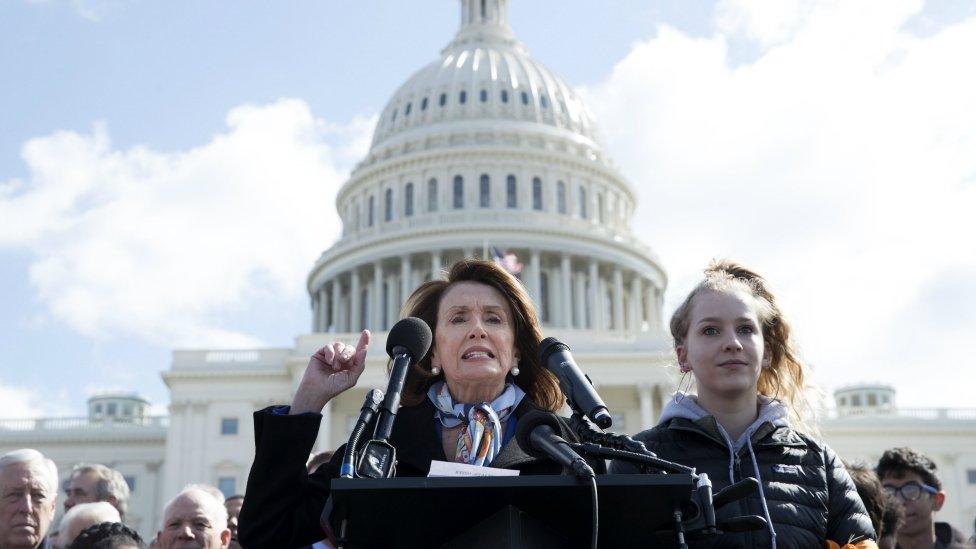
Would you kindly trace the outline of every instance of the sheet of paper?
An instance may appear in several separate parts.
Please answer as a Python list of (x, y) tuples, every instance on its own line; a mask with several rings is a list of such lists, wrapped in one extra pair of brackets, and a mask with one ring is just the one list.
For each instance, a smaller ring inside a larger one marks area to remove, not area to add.
[(428, 477), (475, 477), (498, 476), (518, 476), (520, 471), (514, 470), (479, 466), (462, 463), (447, 462), (434, 460), (432, 461)]

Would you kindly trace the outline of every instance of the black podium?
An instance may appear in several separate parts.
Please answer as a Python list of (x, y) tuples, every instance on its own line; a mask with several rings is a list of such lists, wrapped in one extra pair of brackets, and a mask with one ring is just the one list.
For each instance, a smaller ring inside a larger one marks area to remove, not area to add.
[[(592, 489), (589, 483), (570, 476), (518, 476), (520, 477), (349, 479), (334, 479), (331, 485), (332, 504), (323, 517), (334, 533), (345, 540), (345, 547), (352, 549), (379, 547), (425, 547), (508, 548), (589, 547), (592, 531)], [(697, 511), (691, 503), (693, 483), (691, 475), (597, 475), (599, 506), (599, 547), (667, 547), (669, 540), (656, 537), (654, 531), (674, 525), (674, 510), (681, 510), (686, 518)]]

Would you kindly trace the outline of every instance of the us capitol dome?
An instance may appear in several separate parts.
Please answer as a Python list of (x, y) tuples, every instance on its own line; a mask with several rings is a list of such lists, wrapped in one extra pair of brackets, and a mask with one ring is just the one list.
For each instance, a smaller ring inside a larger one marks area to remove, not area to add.
[(661, 304), (668, 277), (656, 256), (631, 233), (630, 222), (636, 206), (636, 193), (617, 171), (603, 149), (594, 118), (575, 91), (561, 77), (531, 57), (507, 24), (505, 0), (461, 1), (461, 28), (435, 61), (418, 70), (393, 95), (379, 116), (369, 151), (339, 191), (335, 203), (344, 228), (340, 240), (323, 253), (307, 278), (313, 306), (314, 332), (355, 332), (364, 328), (384, 332), (399, 318), (400, 304), (415, 287), (463, 257), (491, 257), (495, 252), (510, 252), (524, 265), (520, 278), (536, 303), (545, 328), (572, 331), (568, 342), (612, 338), (616, 350), (630, 349), (635, 339), (661, 339)]

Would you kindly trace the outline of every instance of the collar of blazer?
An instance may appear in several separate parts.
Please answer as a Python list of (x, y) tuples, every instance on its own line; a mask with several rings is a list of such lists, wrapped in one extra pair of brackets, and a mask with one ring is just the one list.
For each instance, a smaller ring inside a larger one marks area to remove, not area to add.
[[(425, 475), (430, 468), (430, 461), (435, 460), (446, 461), (442, 442), (437, 435), (438, 431), (435, 426), (435, 410), (433, 404), (425, 398), (421, 403), (414, 406), (400, 408), (396, 419), (397, 425), (391, 436), (391, 443), (397, 450), (397, 461), (408, 465)], [(503, 448), (489, 466), (500, 468), (518, 469), (527, 464), (543, 461), (528, 454), (519, 446), (517, 439), (513, 437)], [(540, 408), (528, 398), (524, 398), (513, 412), (517, 418)]]

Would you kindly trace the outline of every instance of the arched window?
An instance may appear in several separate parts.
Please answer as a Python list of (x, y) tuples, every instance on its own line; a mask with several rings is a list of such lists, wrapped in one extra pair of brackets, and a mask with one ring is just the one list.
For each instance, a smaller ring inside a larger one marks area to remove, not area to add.
[(367, 221), (367, 226), (372, 227), (374, 223), (375, 201), (375, 197), (372, 195), (370, 195), (368, 200)]
[(527, 92), (522, 90), (521, 94), (521, 98), (523, 105), (528, 105), (529, 103), (529, 96)]
[(441, 93), (439, 97), (439, 106), (443, 107), (446, 103), (447, 98), (447, 94), (445, 93)]
[(393, 193), (392, 189), (388, 188), (385, 192), (385, 208), (384, 217), (385, 221), (391, 221), (393, 212)]
[(414, 186), (412, 182), (408, 182), (405, 187), (404, 204), (404, 213), (405, 217), (412, 217), (414, 210)]
[(482, 174), (479, 181), (480, 193), (479, 205), (483, 208), (489, 208), (491, 200), (490, 179), (489, 174)]
[(587, 194), (585, 188), (581, 187), (579, 189), (579, 214), (581, 219), (587, 219)]
[(459, 103), (462, 104), (466, 103), (466, 91), (462, 89), (459, 93)]
[(427, 109), (428, 103), (428, 98), (426, 97), (424, 97), (421, 102), (421, 110), (424, 111)]
[(408, 103), (405, 108), (405, 116), (409, 116), (411, 112), (412, 107), (412, 103)]
[(431, 178), (428, 182), (427, 189), (427, 206), (428, 212), (436, 212), (438, 209), (438, 183), (435, 178)]
[(603, 194), (598, 193), (597, 198), (597, 210), (598, 222), (602, 225), (605, 221), (604, 211), (605, 207), (605, 200)]
[(508, 91), (506, 90), (501, 90), (501, 101), (504, 103), (508, 103), (509, 98)]
[(397, 115), (398, 110), (394, 110), (391, 117), (391, 124), (394, 123), (395, 123)]
[(543, 108), (548, 108), (549, 104), (548, 98), (544, 95), (540, 95), (540, 106)]
[(453, 182), (453, 205), (454, 209), (462, 209), (464, 206), (464, 183), (462, 175), (455, 175)]
[(488, 98), (488, 93), (486, 89), (481, 89), (479, 95), (480, 101), (484, 103), (485, 102), (487, 102)]
[(563, 214), (567, 213), (566, 188), (565, 183), (561, 180), (557, 182), (557, 205), (558, 213)]
[(506, 179), (506, 186), (507, 208), (517, 208), (517, 184), (515, 175), (509, 174)]
[(532, 181), (532, 191), (533, 209), (538, 210), (543, 210), (543, 195), (542, 182), (540, 178), (534, 177)]
[(486, 0), (481, 0), (480, 5), (480, 9), (481, 19), (483, 20), (487, 18)]

